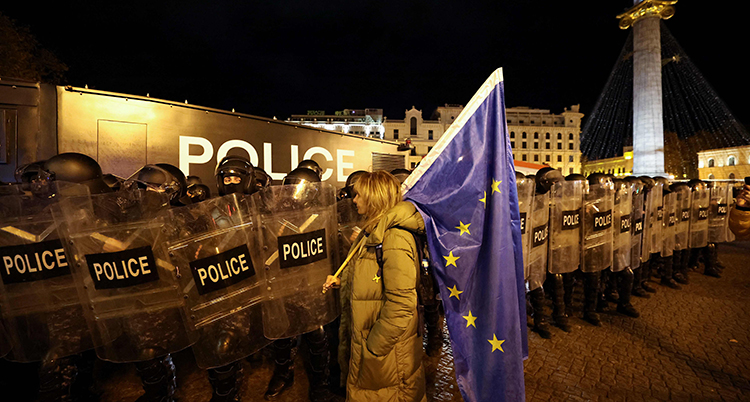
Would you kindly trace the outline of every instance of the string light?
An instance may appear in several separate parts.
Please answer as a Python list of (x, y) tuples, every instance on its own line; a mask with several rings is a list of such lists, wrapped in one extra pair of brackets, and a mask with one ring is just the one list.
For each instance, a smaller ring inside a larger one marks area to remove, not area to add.
[[(736, 120), (727, 106), (716, 93), (662, 22), (661, 26), (662, 72), (662, 102), (665, 136), (665, 170), (677, 177), (698, 177), (698, 166), (697, 153), (702, 150), (750, 145), (750, 134), (744, 126)], [(624, 146), (632, 146), (633, 138), (633, 82), (633, 37), (632, 30), (594, 107), (584, 125), (581, 136), (581, 152), (591, 160), (620, 156)]]

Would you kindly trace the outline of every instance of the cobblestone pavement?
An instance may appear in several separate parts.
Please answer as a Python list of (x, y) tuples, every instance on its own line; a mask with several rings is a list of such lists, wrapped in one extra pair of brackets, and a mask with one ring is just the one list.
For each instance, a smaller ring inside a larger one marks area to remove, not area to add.
[[(527, 401), (728, 401), (750, 400), (750, 242), (720, 245), (720, 258), (726, 267), (721, 279), (707, 277), (695, 272), (690, 275), (690, 283), (678, 291), (655, 285), (659, 291), (649, 299), (634, 298), (633, 304), (641, 313), (641, 318), (633, 319), (612, 312), (602, 313), (602, 327), (593, 327), (582, 320), (579, 313), (572, 319), (573, 331), (567, 334), (553, 327), (553, 339), (543, 340), (535, 333), (529, 332), (529, 358), (525, 363)], [(133, 364), (118, 365), (98, 362), (97, 371), (102, 402), (134, 402), (142, 392)], [(425, 358), (429, 401), (462, 401), (454, 376), (447, 333), (440, 356)], [(209, 401), (212, 395), (205, 373), (196, 366), (191, 351), (187, 350), (174, 355), (179, 385), (177, 395), (180, 401)], [(267, 352), (261, 352), (255, 361), (244, 361), (245, 379), (241, 392), (243, 401), (261, 401), (273, 368), (272, 361)], [(296, 359), (295, 384), (276, 401), (303, 401), (307, 399), (307, 384), (304, 347), (300, 350)], [(581, 297), (579, 288), (575, 305), (580, 312)]]

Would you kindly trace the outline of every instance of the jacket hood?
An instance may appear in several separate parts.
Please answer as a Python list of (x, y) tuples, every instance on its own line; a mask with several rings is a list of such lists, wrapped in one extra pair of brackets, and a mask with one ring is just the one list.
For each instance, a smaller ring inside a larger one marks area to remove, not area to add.
[(421, 233), (425, 232), (425, 227), (423, 219), (421, 215), (413, 204), (407, 201), (402, 201), (386, 212), (367, 239), (364, 245), (371, 246), (376, 245), (383, 242), (385, 231), (394, 227), (398, 227), (412, 232)]

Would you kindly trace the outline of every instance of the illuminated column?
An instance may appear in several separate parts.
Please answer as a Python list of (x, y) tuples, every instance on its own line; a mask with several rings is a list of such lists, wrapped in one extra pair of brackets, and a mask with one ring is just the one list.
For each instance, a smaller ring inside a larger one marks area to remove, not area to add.
[(633, 37), (633, 175), (666, 176), (664, 165), (664, 140), (662, 106), (661, 55), (660, 32), (660, 20), (670, 18), (674, 13), (673, 5), (677, 0), (662, 1), (656, 0), (635, 0), (635, 6), (625, 13), (618, 16), (620, 20), (620, 28), (626, 29), (632, 26), (634, 30)]

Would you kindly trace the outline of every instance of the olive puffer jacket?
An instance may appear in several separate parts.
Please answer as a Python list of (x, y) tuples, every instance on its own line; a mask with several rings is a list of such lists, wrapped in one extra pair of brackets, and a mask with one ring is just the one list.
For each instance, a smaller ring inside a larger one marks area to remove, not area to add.
[(735, 235), (737, 241), (750, 240), (750, 211), (745, 209), (741, 209), (736, 206), (730, 211), (728, 224), (730, 229)]
[[(426, 401), (422, 341), (418, 333), (419, 319), (416, 287), (418, 275), (418, 255), (414, 238), (410, 232), (424, 232), (424, 222), (412, 203), (401, 202), (388, 211), (365, 240), (362, 248), (355, 250), (364, 233), (354, 243), (351, 252), (357, 253), (345, 269), (341, 285), (342, 313), (340, 331), (339, 360), (342, 368), (342, 377), (346, 379), (347, 401)], [(382, 274), (378, 276), (379, 267), (374, 249), (382, 243), (383, 266)]]

